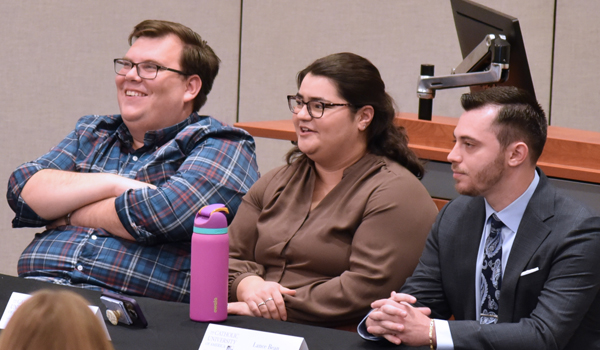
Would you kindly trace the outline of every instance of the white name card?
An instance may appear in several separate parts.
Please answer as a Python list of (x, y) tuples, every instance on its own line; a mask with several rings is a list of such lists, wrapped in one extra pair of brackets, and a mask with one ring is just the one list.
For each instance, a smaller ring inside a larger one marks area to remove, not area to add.
[[(4, 312), (0, 320), (0, 329), (5, 329), (10, 319), (20, 305), (26, 300), (31, 297), (31, 295), (17, 292), (13, 292), (8, 302)], [(89, 307), (97, 318), (99, 319), (102, 326), (109, 340), (111, 340), (111, 338), (102, 315), (101, 310), (97, 306), (93, 306), (89, 305)]]
[(309, 350), (304, 338), (267, 332), (251, 330), (240, 328), (213, 324), (209, 324), (200, 346), (198, 350)]

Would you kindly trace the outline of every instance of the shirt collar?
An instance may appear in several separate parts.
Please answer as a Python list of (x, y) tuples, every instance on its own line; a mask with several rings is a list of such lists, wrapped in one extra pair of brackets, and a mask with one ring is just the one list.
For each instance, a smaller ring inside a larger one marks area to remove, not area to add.
[(512, 231), (516, 233), (528, 204), (539, 183), (540, 178), (536, 170), (535, 173), (534, 178), (525, 192), (518, 198), (498, 213), (493, 209), (485, 199), (486, 217), (486, 222), (488, 222), (489, 218), (492, 214), (496, 214), (506, 227), (507, 227)]
[(371, 153), (367, 152), (360, 159), (345, 169), (343, 173), (343, 178), (350, 174), (354, 172), (354, 169), (360, 169), (363, 167), (368, 167), (364, 169), (366, 170), (369, 167), (375, 162), (378, 161), (378, 157)]
[[(201, 118), (195, 111), (183, 121), (174, 125), (161, 129), (146, 132), (144, 139), (144, 147), (151, 146), (155, 146), (159, 147), (168, 141), (172, 139), (182, 130), (186, 127), (200, 120)], [(117, 135), (123, 142), (129, 146), (132, 144), (132, 136), (124, 123), (119, 126), (117, 130)]]
[[(361, 167), (370, 167), (372, 163), (380, 161), (379, 157), (367, 151), (360, 159), (351, 165), (344, 169), (343, 173), (342, 178), (344, 178), (348, 175), (353, 173), (355, 169), (361, 169)], [(311, 168), (316, 172), (316, 168), (313, 160), (307, 157), (306, 156), (306, 160)]]

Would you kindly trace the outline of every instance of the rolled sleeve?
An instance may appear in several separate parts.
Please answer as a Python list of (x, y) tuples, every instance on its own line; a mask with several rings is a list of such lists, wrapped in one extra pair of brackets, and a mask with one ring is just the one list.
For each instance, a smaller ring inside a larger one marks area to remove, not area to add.
[(15, 217), (12, 222), (13, 227), (40, 227), (48, 224), (50, 221), (43, 219), (28, 206), (21, 196), (21, 192), (30, 178), (38, 172), (45, 169), (51, 169), (71, 171), (76, 169), (75, 158), (74, 154), (78, 151), (79, 137), (78, 128), (82, 122), (78, 122), (78, 126), (55, 147), (54, 147), (46, 154), (33, 161), (22, 164), (11, 174), (8, 184), (7, 197), (8, 204), (15, 213)]
[[(207, 138), (194, 148), (174, 174), (155, 189), (147, 188), (127, 191), (115, 199), (115, 205), (120, 221), (126, 229), (139, 243), (151, 245), (162, 243), (189, 240), (191, 236), (195, 214), (203, 206), (216, 203), (226, 204), (232, 216), (240, 204), (242, 197), (258, 177), (254, 159), (253, 143), (246, 140), (232, 140), (220, 138)], [(150, 167), (143, 171), (149, 181), (154, 176)]]

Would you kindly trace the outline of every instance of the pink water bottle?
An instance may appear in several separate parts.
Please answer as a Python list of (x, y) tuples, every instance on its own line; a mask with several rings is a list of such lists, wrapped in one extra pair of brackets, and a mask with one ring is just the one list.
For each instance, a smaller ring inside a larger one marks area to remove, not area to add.
[(225, 214), (229, 212), (223, 204), (214, 204), (203, 207), (195, 216), (191, 248), (190, 319), (196, 321), (208, 322), (215, 321), (222, 321), (227, 318), (229, 239), (227, 233), (227, 220)]

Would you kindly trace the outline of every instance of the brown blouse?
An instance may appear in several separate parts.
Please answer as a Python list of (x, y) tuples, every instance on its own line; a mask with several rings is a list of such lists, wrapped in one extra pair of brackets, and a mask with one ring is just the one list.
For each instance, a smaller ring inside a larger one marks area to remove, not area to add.
[(268, 281), (275, 281), (288, 288), (297, 290), (295, 296), (284, 295), (289, 321), (327, 326), (338, 326), (358, 322), (370, 309), (370, 303), (377, 299), (388, 297), (392, 290), (398, 290), (412, 273), (424, 248), (425, 240), (437, 213), (437, 209), (426, 190), (417, 178), (402, 166), (384, 157), (368, 154), (345, 170), (341, 182), (332, 189), (311, 212), (310, 208), (315, 178), (315, 169), (312, 161), (305, 159), (273, 170), (258, 180), (245, 196), (230, 227), (229, 301), (237, 301), (236, 293), (239, 282), (248, 275), (257, 275)]

